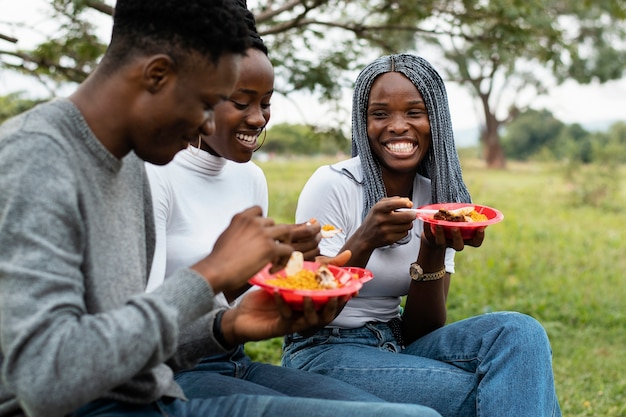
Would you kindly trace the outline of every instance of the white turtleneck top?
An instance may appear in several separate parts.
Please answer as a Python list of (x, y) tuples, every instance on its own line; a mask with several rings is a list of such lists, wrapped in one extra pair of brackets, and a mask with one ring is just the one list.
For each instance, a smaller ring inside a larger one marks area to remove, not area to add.
[[(189, 267), (210, 253), (216, 240), (229, 224), (234, 215), (254, 205), (262, 207), (264, 215), (268, 213), (268, 190), (266, 178), (261, 168), (252, 162), (238, 163), (214, 156), (204, 151), (189, 148), (178, 153), (171, 163), (161, 166), (145, 163), (150, 184), (154, 209), (156, 236), (156, 249), (146, 291), (152, 291), (177, 270)], [(215, 302), (227, 306), (225, 297), (220, 293)]]

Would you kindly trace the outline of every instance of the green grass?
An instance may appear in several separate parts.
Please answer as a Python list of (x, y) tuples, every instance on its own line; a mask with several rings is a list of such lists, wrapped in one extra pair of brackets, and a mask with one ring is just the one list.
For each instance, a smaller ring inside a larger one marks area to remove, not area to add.
[[(615, 172), (614, 178), (619, 185), (617, 193), (609, 201), (598, 201), (597, 205), (578, 205), (577, 194), (579, 187), (566, 181), (563, 168), (547, 164), (511, 164), (506, 171), (488, 171), (480, 161), (463, 159), (464, 176), (475, 202), (499, 208), (506, 215), (503, 222), (489, 227), (483, 245), (479, 248), (469, 248), (457, 254), (457, 272), (453, 277), (448, 304), (449, 322), (490, 311), (515, 310), (531, 315), (541, 321), (548, 332), (553, 348), (556, 384), (564, 416), (626, 416), (626, 245), (626, 217), (621, 207), (626, 207), (625, 170)], [(270, 216), (281, 222), (292, 222), (298, 194), (305, 181), (319, 165), (333, 161), (329, 159), (300, 159), (265, 162), (261, 164), (268, 178), (270, 193)], [(278, 364), (280, 353), (280, 338), (269, 341), (247, 344), (247, 350), (255, 359)]]

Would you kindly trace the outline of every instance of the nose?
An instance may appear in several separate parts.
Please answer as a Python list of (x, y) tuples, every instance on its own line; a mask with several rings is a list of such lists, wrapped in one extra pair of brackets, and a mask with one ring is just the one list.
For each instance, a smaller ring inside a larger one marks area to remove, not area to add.
[(267, 124), (269, 118), (264, 114), (263, 109), (259, 106), (251, 106), (246, 116), (246, 120), (245, 120), (247, 124), (256, 128), (261, 128)]
[(206, 136), (210, 136), (214, 133), (216, 128), (215, 121), (214, 112), (210, 112), (207, 117), (203, 124), (202, 124), (200, 128), (200, 132), (201, 134)]
[(391, 133), (398, 134), (405, 133), (408, 129), (408, 124), (406, 118), (402, 115), (396, 115), (392, 116), (389, 122), (388, 128)]

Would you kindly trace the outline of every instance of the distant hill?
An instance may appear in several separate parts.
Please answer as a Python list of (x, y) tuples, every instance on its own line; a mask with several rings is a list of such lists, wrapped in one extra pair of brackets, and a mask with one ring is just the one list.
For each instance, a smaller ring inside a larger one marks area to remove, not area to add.
[(603, 132), (608, 130), (614, 123), (618, 122), (618, 120), (611, 120), (607, 121), (597, 121), (584, 123), (580, 123), (583, 128), (588, 131), (599, 132)]
[(458, 130), (454, 130), (455, 144), (457, 148), (463, 148), (474, 147), (478, 145), (479, 141), (479, 127), (470, 128)]
[[(479, 130), (478, 126), (473, 128), (460, 129), (454, 131), (455, 139), (456, 148), (465, 148), (474, 147), (479, 144)], [(605, 132), (615, 123), (619, 120), (606, 120), (604, 121), (597, 121), (581, 123), (579, 124), (586, 130), (592, 132)], [(567, 124), (573, 124), (572, 122)]]

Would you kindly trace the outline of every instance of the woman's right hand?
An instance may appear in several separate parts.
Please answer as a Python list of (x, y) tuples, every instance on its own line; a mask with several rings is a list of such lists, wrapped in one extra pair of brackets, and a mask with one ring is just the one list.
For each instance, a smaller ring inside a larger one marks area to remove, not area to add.
[(404, 237), (411, 231), (415, 218), (415, 214), (408, 212), (395, 212), (400, 208), (412, 208), (412, 203), (408, 198), (394, 197), (389, 197), (380, 200), (372, 207), (360, 226), (352, 236), (350, 236), (341, 250), (350, 250), (352, 254), (349, 265), (362, 267), (366, 265), (373, 251), (377, 248), (391, 245)]
[(262, 208), (255, 206), (233, 216), (229, 226), (218, 238), (211, 253), (207, 257), (190, 267), (205, 277), (215, 292), (231, 291), (241, 287), (255, 274), (268, 264), (272, 263), (271, 272), (276, 272), (285, 266), (293, 250), (291, 244), (291, 225), (276, 225), (273, 219), (262, 216)]
[(395, 212), (400, 208), (408, 208), (412, 207), (412, 203), (408, 198), (394, 197), (388, 197), (380, 200), (374, 205), (364, 220), (361, 226), (362, 230), (362, 238), (367, 239), (377, 248), (392, 244), (405, 237), (413, 227), (413, 222), (416, 216), (410, 212)]

